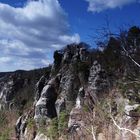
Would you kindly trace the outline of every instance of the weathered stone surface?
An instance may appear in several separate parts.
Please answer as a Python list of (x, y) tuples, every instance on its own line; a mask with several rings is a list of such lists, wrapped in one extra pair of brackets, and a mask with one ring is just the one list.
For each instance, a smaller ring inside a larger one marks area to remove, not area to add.
[(7, 81), (0, 80), (0, 102), (1, 106), (0, 104), (1, 108), (0, 109), (4, 108), (8, 109), (12, 108), (13, 101), (11, 100), (13, 100), (15, 96), (19, 89), (20, 90), (25, 85), (26, 79), (22, 79), (20, 75), (17, 76), (11, 75), (8, 80), (7, 77), (5, 80)]
[(60, 112), (64, 111), (66, 108), (66, 103), (64, 98), (62, 96), (59, 100), (58, 98), (57, 101), (55, 103), (56, 110), (57, 112), (57, 116), (59, 117)]
[(35, 96), (36, 100), (40, 100), (39, 99), (41, 95), (41, 92), (43, 88), (45, 85), (46, 80), (45, 76), (42, 76), (38, 82), (37, 81), (36, 88), (36, 92), (35, 90), (36, 94), (36, 98)]
[(50, 138), (49, 138), (43, 134), (39, 133), (38, 133), (35, 138), (34, 140), (50, 140)]
[[(26, 71), (19, 70), (19, 71), (3, 73), (0, 73), (0, 110), (3, 109), (8, 109), (13, 110), (11, 109), (17, 108), (22, 110), (25, 105), (26, 104), (28, 99), (30, 98), (31, 101), (34, 96), (35, 98), (34, 93), (35, 84), (43, 73), (42, 70), (38, 70)], [(42, 83), (41, 81), (37, 83), (38, 89), (40, 93), (41, 86), (42, 85), (38, 83)]]
[(24, 140), (24, 135), (27, 125), (28, 115), (26, 114), (21, 116), (20, 116), (16, 123), (15, 129), (16, 131), (16, 135), (17, 139), (23, 138)]
[(96, 61), (94, 61), (92, 67), (91, 67), (88, 81), (89, 87), (93, 92), (93, 93), (97, 94), (97, 95), (106, 91), (109, 87), (109, 82), (107, 78), (107, 76), (104, 70), (102, 69), (100, 64)]
[(59, 86), (60, 75), (59, 75), (55, 78), (51, 79), (48, 83), (43, 89), (41, 93), (41, 95), (39, 99), (35, 105), (35, 114), (34, 118), (36, 121), (37, 122), (41, 120), (42, 119), (53, 118), (57, 116), (55, 105), (55, 103), (57, 99), (57, 89)]

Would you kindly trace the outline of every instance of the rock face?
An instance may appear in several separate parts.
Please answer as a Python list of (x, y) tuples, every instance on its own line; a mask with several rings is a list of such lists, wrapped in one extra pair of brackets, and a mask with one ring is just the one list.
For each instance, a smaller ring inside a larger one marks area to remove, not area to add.
[(37, 83), (36, 85), (36, 89), (35, 93), (36, 91), (36, 97), (35, 95), (36, 100), (40, 100), (39, 99), (41, 95), (41, 92), (45, 85), (45, 83), (46, 79), (43, 75)]
[[(26, 140), (31, 139), (31, 140), (34, 139), (36, 136), (36, 128), (34, 124), (32, 124), (34, 122), (31, 122), (31, 119), (34, 113), (34, 110), (31, 110), (27, 112), (19, 117), (16, 123), (15, 128), (16, 138), (19, 140), (24, 140), (28, 139)], [(29, 126), (27, 128), (27, 124), (28, 126), (30, 122), (31, 123), (30, 125), (33, 125), (32, 131), (31, 128), (29, 128)]]
[(68, 70), (62, 77), (60, 83), (60, 95), (64, 98), (65, 98), (66, 103), (66, 107), (68, 108), (72, 105), (73, 105), (77, 97), (78, 92), (80, 84), (79, 78), (75, 75), (74, 75)]
[(88, 80), (88, 86), (86, 90), (85, 97), (86, 95), (86, 99), (89, 104), (90, 101), (90, 105), (92, 106), (91, 104), (93, 104), (97, 103), (99, 98), (104, 96), (106, 92), (107, 94), (109, 89), (110, 84), (109, 79), (108, 81), (107, 75), (105, 71), (98, 62), (97, 60), (95, 61), (94, 61), (92, 66), (91, 66), (89, 75)]
[(0, 90), (1, 88), (0, 95), (0, 107), (1, 109), (8, 108), (10, 109), (12, 107), (13, 103), (12, 99), (13, 99), (19, 89), (24, 88), (22, 87), (26, 84), (25, 82), (29, 79), (22, 79), (20, 74), (18, 75), (11, 75), (7, 77), (3, 77), (1, 81), (0, 82)]
[(12, 91), (9, 89), (11, 89), (13, 85), (13, 81), (9, 81), (8, 83), (4, 83), (2, 82), (0, 86), (1, 86), (0, 100), (1, 104), (0, 102), (0, 109), (2, 109), (6, 107), (7, 104), (8, 106), (8, 101), (12, 99), (10, 99), (10, 94), (12, 97)]
[(84, 97), (84, 90), (82, 86), (79, 90), (78, 97), (77, 95), (76, 103), (75, 107), (71, 110), (69, 119), (68, 126), (69, 130), (76, 131), (77, 128), (81, 128), (82, 125), (83, 127), (84, 123), (82, 119), (83, 115), (82, 110), (83, 101)]
[[(98, 94), (105, 90), (109, 87), (105, 72), (101, 67), (101, 65), (96, 61), (94, 61), (92, 66), (91, 67), (89, 72), (89, 76), (88, 80), (83, 81), (80, 75), (81, 72), (80, 69), (84, 69), (78, 66), (82, 64), (86, 63), (88, 59), (88, 53), (87, 48), (84, 48), (84, 46), (74, 45), (72, 46), (68, 46), (64, 52), (61, 52), (61, 58), (59, 62), (55, 60), (55, 66), (57, 63), (57, 67), (53, 67), (53, 71), (58, 71), (58, 75), (53, 75), (48, 79), (44, 81), (44, 77), (41, 78), (36, 86), (37, 96), (35, 104), (35, 114), (34, 118), (38, 124), (40, 120), (45, 119), (46, 121), (50, 121), (50, 119), (58, 117), (58, 119), (61, 118), (61, 112), (69, 111), (70, 113), (68, 124), (68, 132), (71, 134), (68, 136), (72, 137), (73, 133), (78, 133), (80, 139), (84, 135), (86, 135), (86, 131), (82, 128), (85, 124), (83, 116), (83, 109), (85, 102), (87, 90), (88, 89), (92, 90), (91, 96), (95, 94)], [(87, 71), (82, 71), (83, 75)], [(87, 83), (87, 87), (82, 83)], [(42, 86), (38, 86), (40, 85), (44, 85), (44, 87)], [(56, 59), (56, 53), (55, 55), (55, 59)], [(74, 71), (77, 69), (76, 73)], [(39, 87), (41, 87), (40, 89), (39, 91)]]
[[(28, 99), (29, 98), (33, 98), (34, 96), (34, 90), (35, 84), (42, 74), (44, 74), (45, 70), (46, 69), (39, 69), (41, 70), (27, 71), (17, 71), (9, 73), (1, 73), (0, 84), (0, 110), (3, 109), (11, 109), (17, 106), (20, 106), (22, 108), (26, 103)], [(39, 90), (40, 90), (41, 86), (41, 84), (37, 86), (39, 86)], [(39, 92), (41, 91), (37, 91)]]
[(59, 117), (60, 112), (64, 111), (66, 108), (66, 103), (64, 98), (62, 96), (59, 100), (58, 98), (57, 101), (55, 103), (56, 110), (57, 112), (57, 116)]
[(37, 101), (37, 103), (35, 105), (35, 114), (34, 118), (36, 121), (37, 122), (43, 118), (44, 119), (57, 117), (56, 109), (55, 107), (55, 103), (57, 99), (57, 90), (59, 86), (60, 81), (59, 77), (60, 79), (60, 75), (59, 75), (55, 78), (51, 79), (43, 89), (39, 98)]
[(20, 139), (25, 136), (24, 135), (26, 129), (28, 117), (28, 115), (23, 115), (22, 117), (21, 115), (17, 121), (15, 129), (16, 133), (16, 138), (19, 139)]
[(37, 134), (34, 140), (50, 140), (48, 137), (43, 134), (39, 133), (40, 134)]
[(99, 92), (104, 92), (104, 90), (106, 90), (109, 86), (109, 82), (107, 78), (107, 76), (104, 70), (102, 69), (100, 64), (96, 61), (94, 61), (92, 66), (90, 70), (90, 74), (89, 76), (88, 83), (90, 87), (90, 89), (92, 89), (94, 93), (98, 95), (99, 94), (101, 93)]

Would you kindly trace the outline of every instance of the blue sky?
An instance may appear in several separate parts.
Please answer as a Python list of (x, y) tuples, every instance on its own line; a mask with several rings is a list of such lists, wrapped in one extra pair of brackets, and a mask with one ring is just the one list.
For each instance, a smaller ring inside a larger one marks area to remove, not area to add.
[[(134, 25), (140, 25), (140, 4), (134, 2), (134, 3), (123, 5), (119, 5), (122, 7), (118, 7), (111, 9), (112, 8), (107, 8), (107, 9), (100, 12), (97, 12), (87, 11), (88, 4), (86, 1), (82, 0), (60, 0), (62, 6), (68, 14), (69, 24), (70, 22), (72, 32), (78, 32), (82, 41), (85, 41), (91, 44), (93, 43), (92, 40), (93, 39), (89, 36), (92, 36), (96, 30), (96, 29), (100, 29), (100, 28), (105, 26), (106, 24), (106, 19), (109, 19), (110, 21), (110, 27), (112, 31), (118, 31), (120, 27), (125, 27), (127, 28)], [(114, 0), (110, 0), (108, 1), (112, 1)]]
[(96, 47), (92, 36), (97, 33), (96, 29), (99, 29), (105, 26), (107, 17), (110, 23), (110, 28), (113, 32), (117, 32), (121, 26), (122, 27), (127, 28), (133, 25), (140, 25), (140, 0), (33, 0), (0, 0), (0, 51), (1, 49), (0, 58), (0, 64), (1, 66), (0, 71), (11, 71), (19, 69), (24, 69), (26, 70), (43, 67), (53, 62), (53, 53), (55, 49), (60, 49), (67, 44), (82, 41), (88, 43), (93, 47)]

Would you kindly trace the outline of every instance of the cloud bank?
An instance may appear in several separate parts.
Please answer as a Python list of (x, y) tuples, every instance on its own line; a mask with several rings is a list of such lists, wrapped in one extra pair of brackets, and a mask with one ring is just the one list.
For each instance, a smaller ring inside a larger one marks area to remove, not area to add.
[(89, 4), (88, 11), (95, 12), (100, 12), (107, 9), (112, 9), (120, 7), (119, 8), (121, 7), (129, 4), (138, 2), (140, 0), (84, 0), (87, 1)]
[(51, 58), (52, 53), (55, 49), (59, 49), (68, 43), (79, 42), (80, 38), (78, 34), (70, 34), (68, 21), (67, 20), (67, 15), (60, 5), (58, 0), (39, 0), (37, 1), (29, 1), (21, 8), (16, 8), (6, 4), (0, 3), (0, 51), (1, 49), (0, 58), (0, 63), (1, 67), (0, 71), (6, 71), (20, 69), (33, 69), (33, 68), (46, 66), (48, 64), (52, 62)]

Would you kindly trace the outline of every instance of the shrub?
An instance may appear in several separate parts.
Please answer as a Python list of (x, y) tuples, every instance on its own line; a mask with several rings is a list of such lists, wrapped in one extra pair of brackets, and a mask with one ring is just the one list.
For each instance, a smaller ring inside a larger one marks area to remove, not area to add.
[(11, 129), (10, 131), (9, 127), (8, 129), (6, 129), (1, 132), (0, 133), (0, 140), (9, 140), (10, 136)]
[(54, 63), (57, 67), (58, 66), (61, 64), (63, 54), (61, 52), (57, 51), (55, 51), (54, 54), (53, 58), (54, 56)]
[(58, 121), (59, 127), (59, 132), (64, 133), (65, 133), (68, 126), (68, 122), (69, 118), (68, 112), (64, 111), (62, 111), (59, 116), (59, 123)]
[(7, 123), (8, 123), (6, 111), (2, 110), (0, 110), (0, 123), (1, 129), (3, 126), (4, 128)]
[(32, 118), (31, 117), (28, 121), (27, 126), (27, 128), (32, 129), (35, 125), (35, 120)]
[(8, 116), (9, 117), (11, 115), (13, 114), (11, 114), (7, 111), (3, 110), (0, 110), (0, 140), (7, 140), (11, 137), (10, 136), (12, 129), (11, 127), (7, 125), (9, 122)]
[(89, 66), (88, 62), (79, 62), (78, 65), (78, 71), (81, 72), (85, 72), (85, 73), (89, 70)]
[(50, 125), (48, 129), (48, 136), (53, 140), (57, 139), (58, 137), (58, 122), (57, 118), (55, 118), (51, 120)]

